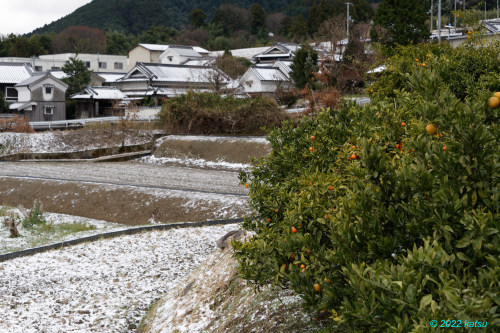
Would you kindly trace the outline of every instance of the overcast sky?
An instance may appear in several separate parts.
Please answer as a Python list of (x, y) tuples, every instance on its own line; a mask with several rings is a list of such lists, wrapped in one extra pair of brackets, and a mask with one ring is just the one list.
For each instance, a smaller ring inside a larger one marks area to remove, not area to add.
[(28, 33), (42, 26), (69, 14), (79, 7), (91, 2), (91, 0), (0, 0), (0, 35), (6, 35), (11, 33), (20, 34)]

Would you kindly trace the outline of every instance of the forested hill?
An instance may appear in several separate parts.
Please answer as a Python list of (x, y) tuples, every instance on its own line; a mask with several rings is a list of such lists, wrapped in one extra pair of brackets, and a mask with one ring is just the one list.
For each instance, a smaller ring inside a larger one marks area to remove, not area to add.
[(33, 33), (60, 32), (69, 26), (88, 26), (101, 29), (106, 31), (113, 30), (126, 33), (138, 34), (148, 29), (152, 26), (166, 26), (179, 29), (183, 25), (189, 24), (189, 14), (196, 8), (202, 9), (210, 19), (218, 7), (223, 4), (228, 3), (244, 8), (249, 8), (253, 3), (258, 3), (267, 11), (286, 11), (291, 4), (297, 2), (299, 11), (301, 6), (310, 7), (306, 4), (314, 1), (294, 0), (177, 0), (93, 0), (92, 2), (79, 8), (70, 14), (41, 28), (36, 29)]
[[(195, 9), (199, 8), (211, 19), (215, 12), (221, 5), (229, 3), (236, 6), (249, 9), (252, 4), (259, 4), (268, 12), (282, 12), (292, 17), (299, 15), (307, 16), (310, 8), (314, 3), (318, 3), (323, 0), (93, 0), (92, 2), (79, 8), (72, 13), (60, 19), (33, 31), (33, 33), (48, 33), (53, 32), (58, 33), (71, 26), (87, 26), (108, 31), (113, 30), (128, 34), (139, 34), (153, 26), (165, 26), (178, 29), (190, 22), (188, 16)], [(332, 4), (344, 5), (345, 1), (341, 0), (329, 0)], [(382, 0), (367, 0), (371, 3), (379, 2)]]

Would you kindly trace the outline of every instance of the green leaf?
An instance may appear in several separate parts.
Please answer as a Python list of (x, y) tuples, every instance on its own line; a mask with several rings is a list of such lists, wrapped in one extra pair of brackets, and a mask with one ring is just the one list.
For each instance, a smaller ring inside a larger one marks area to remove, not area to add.
[(422, 309), (431, 304), (432, 298), (432, 294), (429, 294), (422, 297), (420, 304), (420, 309)]

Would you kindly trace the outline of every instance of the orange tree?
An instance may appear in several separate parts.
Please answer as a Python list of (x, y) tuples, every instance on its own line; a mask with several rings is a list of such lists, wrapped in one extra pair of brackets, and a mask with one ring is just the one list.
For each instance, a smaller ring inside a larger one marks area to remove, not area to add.
[(328, 325), (347, 331), (417, 331), (429, 328), (429, 321), (447, 319), (465, 321), (487, 321), (490, 328), (500, 323), (500, 255), (498, 170), (499, 152), (499, 108), (490, 108), (487, 103), (494, 91), (480, 90), (462, 99), (456, 96), (438, 73), (439, 62), (430, 66), (416, 66), (404, 76), (406, 88), (395, 92), (391, 98), (379, 98), (363, 108), (347, 102), (337, 110), (324, 110), (316, 118), (303, 120), (298, 124), (286, 121), (282, 128), (271, 130), (268, 136), (273, 150), (266, 158), (254, 161), (256, 167), (240, 176), (241, 182), (249, 185), (250, 202), (256, 213), (254, 218), (246, 221), (243, 227), (254, 232), (250, 240), (233, 242), (241, 276), (257, 285), (271, 284), (292, 289), (304, 299), (304, 304)]

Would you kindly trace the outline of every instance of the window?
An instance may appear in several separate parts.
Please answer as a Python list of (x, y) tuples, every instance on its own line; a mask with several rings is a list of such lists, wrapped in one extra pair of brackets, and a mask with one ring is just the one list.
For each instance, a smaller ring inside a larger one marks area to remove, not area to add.
[(88, 70), (89, 69), (91, 65), (89, 61), (87, 61), (85, 62), (85, 66)]
[(174, 61), (173, 60), (173, 56), (169, 56), (167, 57), (170, 62)]
[(51, 66), (51, 70), (60, 70), (60, 67), (53, 66), (52, 68)]
[(55, 107), (51, 105), (46, 105), (42, 108), (44, 109), (44, 114), (49, 115), (53, 115), (54, 113), (54, 111)]
[(52, 84), (44, 84), (43, 86), (45, 90), (45, 94), (48, 95), (49, 95), (53, 94), (53, 90), (55, 86)]
[(5, 96), (6, 100), (15, 101), (17, 101), (18, 97), (18, 90), (13, 87), (7, 87)]
[(119, 70), (123, 69), (123, 63), (119, 62), (115, 62), (114, 65), (114, 69), (118, 69)]
[(104, 69), (108, 68), (107, 67), (107, 63), (105, 62), (99, 62), (99, 68)]
[(35, 66), (35, 71), (39, 72), (43, 71), (43, 67), (41, 66)]

